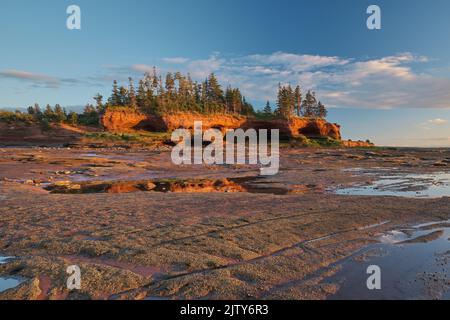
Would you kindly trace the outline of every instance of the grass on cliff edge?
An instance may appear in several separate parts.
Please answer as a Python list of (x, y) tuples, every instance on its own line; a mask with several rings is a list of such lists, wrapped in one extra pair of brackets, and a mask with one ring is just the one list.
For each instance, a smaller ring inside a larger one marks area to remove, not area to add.
[(171, 134), (166, 132), (147, 132), (125, 133), (98, 132), (97, 132), (90, 133), (85, 133), (84, 138), (87, 142), (102, 143), (125, 143), (147, 145), (153, 145), (156, 143), (162, 143), (166, 141), (170, 140)]
[(334, 147), (342, 147), (342, 142), (338, 140), (328, 137), (309, 138), (301, 134), (300, 136), (292, 138), (280, 144), (281, 147), (289, 147), (293, 148), (298, 147), (309, 147), (313, 148)]
[[(171, 133), (167, 132), (146, 132), (124, 133), (98, 132), (93, 132), (84, 134), (86, 142), (97, 143), (123, 143), (128, 144), (151, 145), (164, 143), (171, 140)], [(341, 147), (342, 145), (341, 141), (329, 137), (315, 138), (308, 138), (302, 135), (302, 136), (291, 138), (280, 143), (280, 148), (312, 147), (310, 148), (324, 148)]]

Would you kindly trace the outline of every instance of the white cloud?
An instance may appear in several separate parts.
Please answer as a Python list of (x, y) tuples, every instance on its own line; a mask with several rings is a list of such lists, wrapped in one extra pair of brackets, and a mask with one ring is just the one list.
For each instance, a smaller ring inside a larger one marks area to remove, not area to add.
[(190, 60), (189, 59), (182, 57), (170, 57), (166, 58), (163, 58), (163, 62), (171, 64), (183, 64)]
[(154, 67), (152, 66), (147, 65), (143, 64), (136, 64), (131, 66), (131, 69), (134, 71), (142, 73), (147, 73), (152, 72)]
[(428, 123), (435, 125), (443, 125), (448, 123), (448, 120), (443, 119), (439, 118), (435, 118), (437, 119), (428, 120)]
[[(217, 54), (215, 54), (204, 60), (195, 60), (189, 61), (186, 65), (187, 72), (188, 72), (195, 78), (201, 80), (205, 79), (208, 75), (212, 73), (216, 73), (224, 69), (227, 63), (227, 61), (223, 59), (219, 58)], [(226, 71), (225, 73), (224, 71), (222, 79), (223, 78), (227, 77)]]

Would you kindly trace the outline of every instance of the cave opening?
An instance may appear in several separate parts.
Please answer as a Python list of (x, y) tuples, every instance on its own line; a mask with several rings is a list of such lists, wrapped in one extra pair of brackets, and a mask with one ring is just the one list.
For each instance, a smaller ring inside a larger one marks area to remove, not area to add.
[(305, 127), (298, 130), (298, 133), (307, 137), (320, 137), (322, 136), (321, 131), (319, 127), (315, 125), (309, 125)]

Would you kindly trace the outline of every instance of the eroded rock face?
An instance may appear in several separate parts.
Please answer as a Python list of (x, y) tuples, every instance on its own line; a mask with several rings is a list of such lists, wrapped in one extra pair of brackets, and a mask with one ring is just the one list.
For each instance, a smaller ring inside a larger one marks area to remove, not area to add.
[(288, 121), (288, 125), (291, 132), (292, 136), (296, 136), (300, 134), (309, 137), (330, 137), (337, 140), (341, 140), (340, 126), (334, 123), (330, 123), (323, 119), (310, 119), (294, 118)]
[(140, 113), (127, 111), (128, 110), (114, 110), (112, 111), (107, 111), (102, 115), (101, 120), (101, 124), (109, 131), (129, 131), (134, 129), (142, 123), (146, 121), (148, 117), (145, 115)]
[(320, 137), (330, 137), (337, 140), (341, 140), (340, 125), (330, 123), (323, 119), (293, 118), (288, 120), (283, 119), (269, 120), (264, 121), (251, 119), (245, 124), (245, 128), (264, 129), (280, 129), (280, 136), (291, 137), (296, 137), (302, 135), (313, 138)]
[(231, 115), (205, 115), (190, 113), (167, 114), (160, 117), (146, 115), (125, 110), (109, 110), (102, 116), (101, 121), (106, 130), (123, 132), (141, 129), (151, 131), (171, 131), (182, 128), (193, 130), (195, 121), (201, 121), (203, 126), (203, 130), (207, 130), (212, 128), (221, 130), (224, 134), (229, 129), (235, 129), (239, 128), (248, 129), (280, 129), (280, 136), (295, 137), (301, 135), (309, 137), (330, 137), (337, 140), (341, 140), (340, 125), (330, 123), (323, 119), (316, 119), (294, 118), (287, 120), (283, 119), (267, 120), (258, 120), (241, 116)]
[(161, 131), (171, 131), (182, 128), (193, 130), (195, 121), (201, 121), (204, 130), (215, 128), (224, 132), (228, 129), (235, 129), (240, 127), (248, 120), (244, 117), (229, 115), (205, 115), (190, 113), (167, 114), (160, 117), (133, 112), (126, 110), (111, 110), (105, 112), (101, 118), (101, 123), (107, 131), (126, 132), (136, 130)]
[(167, 127), (169, 131), (175, 130), (181, 128), (190, 129), (194, 129), (194, 121), (202, 121), (203, 130), (207, 130), (212, 128), (220, 130), (224, 133), (229, 129), (234, 129), (242, 127), (248, 120), (245, 117), (232, 115), (205, 115), (189, 113), (184, 113), (180, 114), (170, 114), (162, 116), (162, 118)]

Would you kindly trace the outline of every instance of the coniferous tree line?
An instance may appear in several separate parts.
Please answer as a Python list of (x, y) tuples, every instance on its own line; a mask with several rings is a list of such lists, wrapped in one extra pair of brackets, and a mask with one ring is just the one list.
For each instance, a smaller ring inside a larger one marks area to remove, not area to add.
[[(283, 118), (289, 118), (295, 116), (299, 117), (318, 118), (326, 118), (328, 113), (327, 109), (321, 102), (317, 100), (315, 92), (308, 91), (303, 99), (300, 86), (298, 86), (294, 89), (289, 85), (282, 86), (281, 83), (278, 88), (277, 99), (277, 107), (274, 111), (273, 114), (280, 116)], [(263, 111), (266, 115), (272, 113), (271, 107), (268, 101)]]
[(53, 107), (48, 105), (42, 110), (38, 103), (33, 106), (28, 107), (27, 111), (28, 115), (30, 115), (36, 120), (40, 122), (44, 125), (48, 125), (51, 123), (65, 123), (73, 125), (79, 125), (77, 124), (87, 125), (98, 125), (99, 121), (99, 114), (103, 111), (100, 109), (88, 103), (84, 108), (83, 113), (79, 114), (73, 111), (69, 112), (64, 108), (57, 104)]
[(164, 78), (158, 75), (155, 68), (152, 73), (147, 73), (136, 86), (131, 77), (127, 86), (119, 86), (117, 81), (114, 81), (111, 95), (107, 100), (104, 107), (101, 99), (96, 99), (99, 108), (124, 107), (151, 114), (161, 114), (175, 112), (194, 112), (207, 114), (214, 113), (223, 113), (230, 114), (251, 115), (255, 113), (252, 105), (248, 103), (238, 88), (227, 87), (224, 92), (215, 74), (211, 74), (201, 83), (192, 80), (189, 74), (185, 76), (179, 72), (174, 73), (168, 72)]

